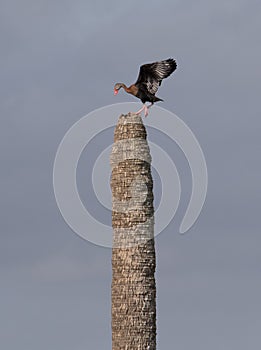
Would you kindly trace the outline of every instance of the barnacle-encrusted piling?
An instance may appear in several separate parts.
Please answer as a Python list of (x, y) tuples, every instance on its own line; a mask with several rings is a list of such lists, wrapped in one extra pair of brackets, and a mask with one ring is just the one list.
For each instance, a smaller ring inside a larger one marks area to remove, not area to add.
[(112, 265), (113, 272), (112, 281), (112, 350), (156, 350), (156, 304), (155, 269), (154, 226), (153, 185), (151, 173), (151, 158), (146, 136), (146, 131), (140, 115), (130, 114), (120, 116), (114, 135), (114, 142), (111, 155), (111, 164), (112, 170), (111, 183), (113, 208), (112, 213), (113, 238)]

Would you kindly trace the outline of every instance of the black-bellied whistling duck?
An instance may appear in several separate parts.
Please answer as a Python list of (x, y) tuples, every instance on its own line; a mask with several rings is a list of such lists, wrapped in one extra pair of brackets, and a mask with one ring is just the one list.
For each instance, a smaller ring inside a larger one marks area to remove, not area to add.
[[(155, 102), (163, 100), (155, 96), (159, 86), (161, 85), (162, 80), (166, 78), (176, 70), (177, 66), (176, 61), (169, 57), (169, 59), (152, 63), (141, 65), (138, 78), (135, 84), (133, 84), (128, 87), (123, 83), (116, 83), (114, 87), (114, 95), (118, 94), (119, 91), (122, 87), (126, 92), (135, 96), (141, 100), (144, 106), (135, 114), (138, 114), (145, 110), (145, 116), (149, 115), (148, 114), (148, 110)], [(147, 101), (152, 103), (148, 107), (146, 104)]]

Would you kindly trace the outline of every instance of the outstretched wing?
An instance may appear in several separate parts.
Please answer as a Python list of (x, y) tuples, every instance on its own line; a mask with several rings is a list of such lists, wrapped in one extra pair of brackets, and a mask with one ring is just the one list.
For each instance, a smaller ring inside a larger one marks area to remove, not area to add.
[(152, 63), (141, 65), (139, 75), (135, 85), (142, 85), (146, 87), (146, 88), (149, 92), (150, 93), (154, 95), (157, 91), (159, 86), (161, 85), (161, 81), (165, 78), (167, 78), (170, 74), (174, 72), (177, 66), (176, 61), (170, 58), (170, 59)]

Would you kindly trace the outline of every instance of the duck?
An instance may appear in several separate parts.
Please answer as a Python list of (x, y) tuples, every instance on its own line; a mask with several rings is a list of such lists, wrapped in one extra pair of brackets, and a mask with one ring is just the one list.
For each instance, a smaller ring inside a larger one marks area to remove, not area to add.
[[(158, 61), (141, 65), (139, 70), (139, 74), (136, 82), (128, 87), (123, 83), (116, 83), (114, 86), (114, 95), (118, 94), (120, 89), (122, 88), (128, 93), (140, 99), (143, 104), (142, 108), (134, 114), (140, 114), (144, 110), (145, 117), (147, 117), (149, 108), (156, 102), (163, 100), (155, 95), (157, 93), (158, 89), (162, 82), (162, 80), (168, 77), (176, 70), (177, 66), (176, 60), (170, 58), (160, 61)], [(147, 107), (146, 102), (151, 102)]]

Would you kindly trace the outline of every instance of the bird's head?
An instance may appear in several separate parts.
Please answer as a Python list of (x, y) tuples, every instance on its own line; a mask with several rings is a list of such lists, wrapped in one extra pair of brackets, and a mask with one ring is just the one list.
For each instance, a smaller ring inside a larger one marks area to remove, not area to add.
[(114, 86), (114, 95), (117, 95), (119, 91), (124, 85), (123, 83), (116, 83)]

